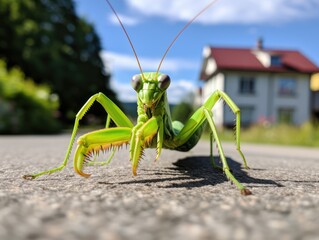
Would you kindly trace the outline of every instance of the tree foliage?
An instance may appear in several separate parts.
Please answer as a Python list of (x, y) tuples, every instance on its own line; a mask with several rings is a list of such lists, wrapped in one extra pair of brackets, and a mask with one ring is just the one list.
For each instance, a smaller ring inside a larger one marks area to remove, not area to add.
[(60, 130), (59, 124), (53, 115), (54, 115), (58, 107), (58, 97), (50, 92), (49, 88), (43, 85), (37, 85), (30, 79), (26, 79), (23, 73), (18, 68), (13, 68), (9, 71), (7, 71), (4, 61), (0, 60), (0, 134), (15, 134), (38, 133), (54, 133)]
[(109, 75), (104, 69), (103, 63), (100, 56), (101, 46), (99, 38), (96, 33), (94, 27), (89, 23), (76, 15), (73, 0), (40, 0), (36, 1), (32, 0), (15, 1), (9, 0), (0, 0), (0, 58), (5, 59), (9, 68), (19, 66), (26, 76), (31, 78), (37, 83), (47, 83), (53, 91), (58, 94), (60, 101), (60, 111), (64, 120), (68, 116), (73, 119), (74, 115), (91, 95), (100, 91), (104, 92), (111, 99), (115, 100), (115, 94), (109, 88)]
[(193, 108), (192, 104), (191, 104), (187, 102), (183, 101), (181, 102), (175, 106), (174, 107), (172, 110), (172, 118), (173, 120), (177, 120), (183, 123), (187, 123), (186, 122), (190, 117), (193, 113)]

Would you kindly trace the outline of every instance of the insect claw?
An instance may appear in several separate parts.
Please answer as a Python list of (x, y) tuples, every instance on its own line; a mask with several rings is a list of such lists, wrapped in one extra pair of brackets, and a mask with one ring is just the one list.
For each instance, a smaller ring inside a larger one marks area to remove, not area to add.
[(132, 170), (133, 176), (137, 176), (137, 170), (134, 166)]
[(32, 180), (36, 178), (34, 175), (25, 175), (22, 177), (26, 180)]
[(246, 195), (252, 195), (252, 193), (249, 189), (245, 188), (244, 189), (240, 189), (242, 190), (240, 191), (242, 195), (248, 196)]
[(88, 177), (92, 174), (83, 173), (85, 172), (82, 171), (83, 165), (84, 162), (89, 160), (89, 157), (92, 152), (86, 153), (84, 152), (87, 151), (87, 148), (81, 145), (79, 145), (76, 150), (74, 160), (74, 168), (75, 172), (84, 177)]

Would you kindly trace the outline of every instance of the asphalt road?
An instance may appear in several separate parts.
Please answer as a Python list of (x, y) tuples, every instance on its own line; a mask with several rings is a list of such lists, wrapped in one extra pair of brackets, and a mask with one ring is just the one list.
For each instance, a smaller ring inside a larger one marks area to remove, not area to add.
[(0, 239), (115, 239), (237, 239), (319, 239), (319, 149), (291, 147), (284, 147), (244, 144), (242, 148), (251, 170), (241, 170), (241, 160), (232, 143), (224, 143), (224, 149), (235, 176), (254, 193), (249, 196), (242, 196), (234, 185), (230, 184), (222, 173), (211, 168), (209, 161), (209, 144), (203, 141), (189, 153), (181, 153), (173, 151), (164, 151), (159, 161), (154, 163), (155, 153), (151, 150), (146, 152), (145, 160), (141, 162), (137, 177), (132, 177), (127, 149), (116, 154), (112, 163), (108, 166), (87, 168), (93, 175), (87, 179), (74, 174), (71, 162), (63, 171), (31, 181), (22, 179), (22, 175), (47, 169), (59, 165), (63, 158), (69, 141), (69, 135), (49, 136), (0, 137)]

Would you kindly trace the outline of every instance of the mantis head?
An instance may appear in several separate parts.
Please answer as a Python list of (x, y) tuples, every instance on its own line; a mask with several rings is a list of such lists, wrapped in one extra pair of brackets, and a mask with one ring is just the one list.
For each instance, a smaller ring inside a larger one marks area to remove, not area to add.
[(137, 92), (139, 100), (148, 108), (150, 108), (155, 105), (156, 105), (163, 95), (170, 84), (170, 78), (167, 74), (155, 73), (151, 72), (149, 73), (137, 74), (133, 76), (131, 80), (131, 84), (134, 90)]

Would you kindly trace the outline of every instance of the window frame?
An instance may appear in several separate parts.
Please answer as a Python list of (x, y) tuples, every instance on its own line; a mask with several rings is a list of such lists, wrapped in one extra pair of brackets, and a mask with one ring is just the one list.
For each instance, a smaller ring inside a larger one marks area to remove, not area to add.
[(244, 95), (255, 95), (256, 93), (256, 78), (253, 76), (241, 76), (239, 79), (239, 83), (238, 90), (239, 94)]
[(270, 66), (278, 67), (282, 65), (282, 63), (281, 56), (279, 55), (271, 55), (270, 58)]
[(277, 90), (278, 96), (283, 97), (296, 97), (297, 93), (297, 79), (296, 79), (292, 77), (283, 77), (278, 79), (278, 83), (277, 85), (278, 89)]

